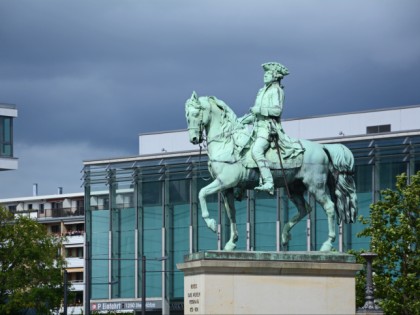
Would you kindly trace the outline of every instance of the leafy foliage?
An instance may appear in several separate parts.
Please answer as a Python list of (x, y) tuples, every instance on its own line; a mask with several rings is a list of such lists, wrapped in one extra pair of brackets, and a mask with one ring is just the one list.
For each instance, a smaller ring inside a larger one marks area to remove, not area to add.
[[(420, 236), (419, 232), (420, 226), (420, 171), (416, 175), (411, 176), (409, 183), (406, 174), (397, 175), (396, 191), (388, 189), (381, 192), (382, 199), (371, 206), (370, 218), (361, 217), (360, 221), (368, 226), (357, 236), (371, 237), (371, 251), (379, 255), (373, 262), (375, 297), (386, 314), (420, 314), (420, 260), (418, 244)], [(359, 289), (364, 277), (363, 273), (357, 283)], [(360, 290), (357, 298), (360, 304)]]
[(7, 210), (0, 208), (0, 314), (24, 314), (29, 310), (34, 311), (38, 314), (49, 314), (51, 309), (57, 309), (60, 305), (64, 293), (63, 285), (62, 268), (65, 260), (58, 254), (61, 247), (61, 239), (48, 234), (44, 226), (27, 217), (15, 217)]

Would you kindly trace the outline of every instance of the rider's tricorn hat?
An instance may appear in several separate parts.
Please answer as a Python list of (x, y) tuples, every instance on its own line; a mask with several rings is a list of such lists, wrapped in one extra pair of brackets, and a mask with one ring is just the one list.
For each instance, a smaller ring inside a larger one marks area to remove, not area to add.
[(281, 64), (279, 63), (273, 62), (270, 62), (262, 64), (264, 71), (272, 71), (276, 73), (280, 76), (283, 77), (289, 74), (289, 72), (287, 68)]

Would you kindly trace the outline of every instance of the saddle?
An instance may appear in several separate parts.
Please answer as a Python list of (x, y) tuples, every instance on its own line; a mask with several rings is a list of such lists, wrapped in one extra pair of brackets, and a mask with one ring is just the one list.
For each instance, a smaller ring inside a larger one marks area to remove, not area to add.
[[(275, 140), (279, 143), (272, 142), (269, 148), (265, 154), (265, 156), (269, 164), (269, 168), (273, 170), (288, 169), (297, 168), (302, 166), (304, 149), (300, 141), (291, 138), (284, 134), (282, 140)], [(251, 148), (253, 141), (252, 133), (245, 129), (238, 129), (233, 135), (233, 140), (235, 144), (235, 156), (236, 154), (246, 168), (256, 168), (258, 167), (251, 155)], [(282, 160), (280, 161), (276, 145), (279, 146), (280, 155)]]
[[(270, 170), (290, 169), (297, 168), (301, 167), (303, 162), (303, 150), (298, 154), (290, 156), (286, 156), (280, 147), (280, 154), (282, 161), (280, 162), (278, 154), (277, 149), (270, 147), (265, 154), (265, 156), (268, 162)], [(259, 168), (251, 155), (251, 151), (247, 150), (246, 154), (243, 156), (242, 161), (246, 168)]]

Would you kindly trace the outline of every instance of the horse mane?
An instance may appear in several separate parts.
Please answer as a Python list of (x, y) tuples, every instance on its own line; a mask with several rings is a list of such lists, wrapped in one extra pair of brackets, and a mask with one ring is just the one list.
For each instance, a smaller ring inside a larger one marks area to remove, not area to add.
[[(190, 113), (189, 108), (193, 108), (198, 110), (202, 110), (206, 108), (213, 112), (213, 115), (219, 115), (219, 119), (220, 123), (219, 128), (220, 132), (218, 140), (225, 139), (226, 142), (233, 142), (233, 148), (241, 147), (239, 149), (240, 152), (246, 144), (237, 145), (238, 137), (242, 139), (243, 134), (249, 133), (246, 130), (246, 126), (239, 122), (237, 117), (233, 110), (223, 101), (219, 99), (214, 96), (204, 96), (198, 97), (194, 92), (192, 97), (186, 101), (186, 117), (188, 121)], [(248, 142), (249, 137), (246, 137)]]
[(220, 100), (213, 96), (209, 96), (208, 99), (210, 106), (216, 106), (221, 109), (221, 116), (222, 114), (221, 120), (222, 124), (221, 128), (225, 133), (230, 132), (231, 132), (239, 127), (242, 127), (242, 125), (239, 126), (239, 125), (236, 114), (234, 112), (224, 101)]

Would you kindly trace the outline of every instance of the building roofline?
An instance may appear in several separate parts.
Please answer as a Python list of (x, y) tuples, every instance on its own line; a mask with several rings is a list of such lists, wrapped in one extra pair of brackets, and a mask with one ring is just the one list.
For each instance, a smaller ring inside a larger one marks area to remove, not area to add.
[(417, 130), (410, 130), (390, 132), (378, 133), (372, 133), (368, 134), (356, 135), (337, 137), (326, 138), (314, 139), (310, 139), (310, 141), (312, 141), (326, 143), (335, 142), (333, 143), (342, 142), (354, 141), (361, 140), (365, 140), (367, 139), (371, 140), (388, 138), (392, 138), (406, 136), (415, 136), (420, 135), (420, 129), (415, 129)]
[(358, 114), (370, 113), (377, 112), (392, 111), (406, 109), (416, 108), (420, 108), (420, 105), (407, 105), (405, 106), (394, 107), (375, 109), (367, 110), (363, 110), (351, 112), (336, 113), (330, 114), (316, 115), (301, 117), (283, 119), (282, 121), (307, 120), (305, 119), (322, 118), (336, 116), (344, 116)]
[(60, 199), (73, 198), (80, 197), (84, 197), (84, 192), (80, 192), (78, 193), (71, 193), (48, 195), (38, 195), (36, 196), (22, 197), (6, 198), (0, 199), (0, 204), (15, 202), (39, 201), (45, 200), (56, 199), (54, 200)]
[(183, 132), (187, 131), (187, 128), (183, 129), (178, 129), (167, 131), (162, 131), (150, 132), (140, 133), (137, 135), (141, 136), (150, 135), (160, 134), (164, 134), (169, 132), (173, 133), (178, 132)]
[(13, 109), (17, 109), (17, 108), (15, 104), (4, 103), (0, 103), (0, 108)]

